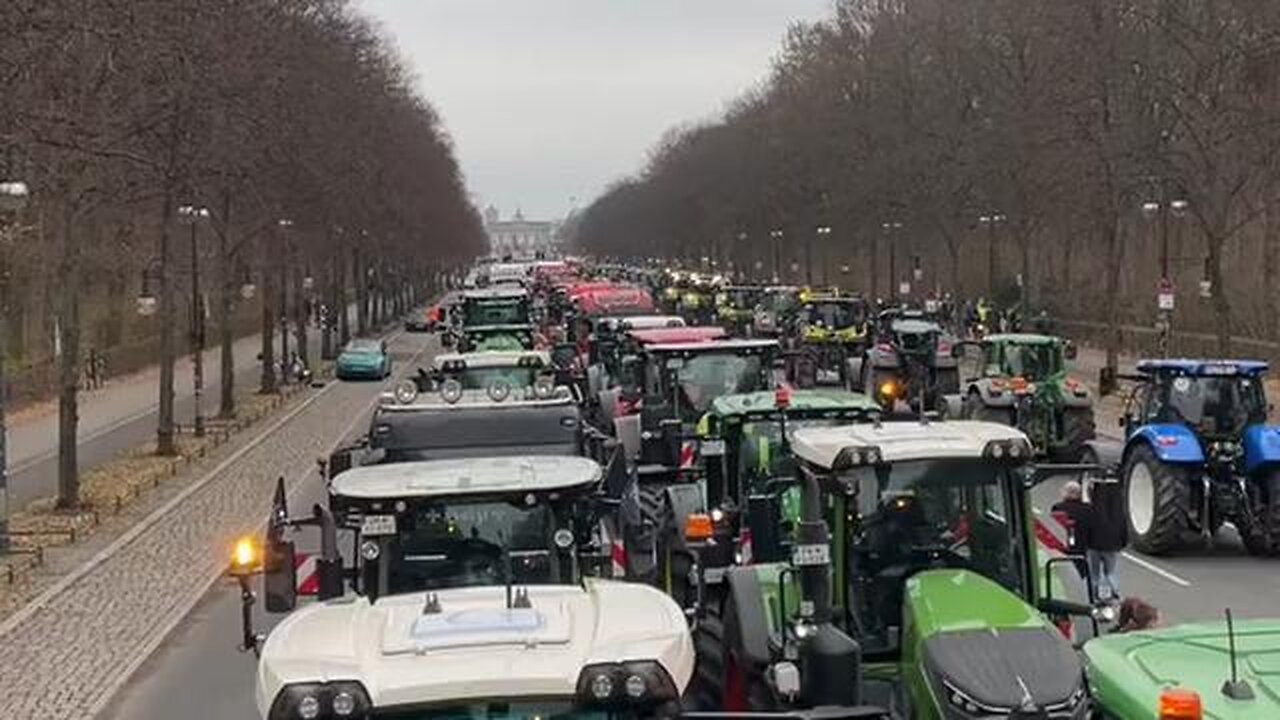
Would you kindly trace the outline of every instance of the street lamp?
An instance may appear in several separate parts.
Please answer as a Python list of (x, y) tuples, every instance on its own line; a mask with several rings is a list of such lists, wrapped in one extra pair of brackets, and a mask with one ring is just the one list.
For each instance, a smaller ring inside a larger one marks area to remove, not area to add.
[[(7, 493), (7, 457), (5, 415), (5, 401), (7, 386), (4, 370), (6, 351), (4, 344), (6, 333), (4, 319), (7, 315), (7, 308), (0, 307), (0, 552), (8, 551), (9, 547)], [(0, 182), (0, 213), (15, 214), (23, 209), (29, 200), (30, 192), (25, 182), (15, 181)], [(0, 284), (7, 276), (8, 270), (0, 264)], [(5, 227), (5, 235), (9, 228)]]
[(1006, 216), (995, 212), (978, 217), (979, 223), (987, 227), (989, 244), (988, 249), (988, 297), (994, 297), (996, 293), (997, 259), (996, 244), (996, 226), (1006, 221)]
[[(811, 238), (806, 249), (806, 280), (809, 285), (813, 285), (813, 239)], [(822, 225), (815, 228), (815, 235), (819, 238), (825, 241), (830, 235), (832, 230), (830, 226)]]
[(781, 247), (784, 235), (782, 228), (773, 228), (769, 234), (771, 239), (772, 249), (773, 270), (775, 278), (780, 275), (781, 269)]
[(902, 285), (897, 274), (896, 251), (897, 244), (892, 239), (892, 233), (903, 229), (903, 223), (896, 221), (881, 222), (881, 227), (886, 237), (886, 241), (889, 247), (889, 254), (891, 293), (896, 292), (899, 294), (904, 294)]
[(190, 333), (193, 374), (193, 417), (194, 435), (199, 438), (205, 436), (205, 426), (201, 408), (204, 383), (203, 370), (203, 355), (205, 342), (205, 326), (204, 309), (202, 300), (199, 270), (198, 225), (210, 217), (209, 208), (185, 205), (178, 208), (177, 213), (178, 222), (190, 226), (191, 317), (191, 329)]

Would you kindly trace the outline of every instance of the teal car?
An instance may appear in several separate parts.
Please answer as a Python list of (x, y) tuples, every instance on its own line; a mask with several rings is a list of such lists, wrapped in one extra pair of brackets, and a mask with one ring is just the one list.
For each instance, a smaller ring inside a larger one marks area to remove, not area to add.
[(362, 338), (352, 340), (342, 351), (336, 361), (336, 377), (341, 380), (381, 380), (391, 375), (392, 363), (385, 341)]

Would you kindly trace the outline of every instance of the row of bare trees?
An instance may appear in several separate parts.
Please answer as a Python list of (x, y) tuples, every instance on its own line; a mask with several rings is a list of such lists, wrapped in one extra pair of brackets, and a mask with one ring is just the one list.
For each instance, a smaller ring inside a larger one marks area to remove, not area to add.
[[(232, 341), (258, 323), (263, 337), (261, 391), (274, 392), (285, 348), (273, 344), (278, 324), (287, 317), (298, 336), (294, 346), (305, 354), (307, 311), (322, 303), (340, 318), (341, 337), (322, 336), (325, 353), (353, 332), (363, 333), (406, 308), (436, 272), (484, 251), (481, 220), (468, 200), (447, 134), (432, 107), (413, 92), (414, 79), (380, 34), (344, 0), (7, 0), (0, 4), (0, 180), (21, 180), (29, 186), (31, 201), (5, 234), (3, 299), (8, 331), (3, 339), (11, 368), (56, 361), (61, 428), (59, 502), (65, 506), (78, 504), (76, 421), (86, 339), (97, 348), (140, 346), (160, 361), (158, 453), (175, 453), (174, 383), (179, 328), (208, 312), (222, 347), (220, 415), (235, 414)], [(356, 328), (347, 328), (345, 307), (356, 303)], [(202, 293), (189, 292), (202, 263)], [(155, 314), (140, 318), (134, 305)]]
[(1067, 317), (1120, 324), (1152, 322), (1157, 284), (1163, 276), (1177, 283), (1177, 325), (1215, 333), (1221, 352), (1229, 352), (1233, 334), (1277, 339), (1277, 272), (1280, 250), (1280, 4), (1261, 0), (838, 0), (831, 18), (791, 29), (767, 81), (738, 100), (721, 121), (671, 130), (638, 175), (613, 185), (584, 212), (576, 236), (583, 251), (608, 256), (670, 258), (790, 281), (839, 282), (885, 297), (922, 275), (912, 290), (1019, 298)]

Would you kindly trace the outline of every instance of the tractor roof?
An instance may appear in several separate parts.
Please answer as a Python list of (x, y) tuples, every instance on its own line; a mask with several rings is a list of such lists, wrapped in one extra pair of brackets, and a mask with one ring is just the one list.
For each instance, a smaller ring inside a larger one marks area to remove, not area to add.
[(527, 298), (529, 294), (524, 288), (509, 286), (503, 286), (465, 290), (462, 294), (463, 300), (517, 300)]
[(504, 457), (437, 460), (381, 464), (355, 467), (338, 474), (330, 483), (330, 493), (344, 497), (365, 499), (423, 497), (521, 492), (541, 492), (594, 486), (600, 480), (602, 473), (600, 466), (590, 459), (570, 456), (514, 456)]
[(683, 693), (694, 672), (695, 656), (687, 621), (678, 603), (660, 591), (644, 584), (584, 578), (580, 584), (522, 586), (531, 607), (508, 609), (509, 589), (501, 585), (433, 590), (440, 612), (423, 614), (428, 594), (419, 592), (380, 597), (373, 603), (366, 597), (305, 605), (283, 619), (263, 645), (257, 692), (263, 718), (282, 686), (341, 678), (362, 683), (375, 710), (419, 707), (434, 708), (509, 701), (573, 698), (579, 694), (582, 670), (589, 665), (622, 661), (654, 661), (668, 674), (678, 693)]
[[(791, 391), (788, 413), (804, 413), (828, 411), (865, 411), (869, 413), (878, 413), (881, 407), (863, 394), (834, 389), (806, 389)], [(722, 417), (777, 413), (776, 393), (771, 390), (720, 396), (712, 402), (710, 413)]]
[(1253, 360), (1212, 359), (1181, 359), (1147, 359), (1139, 360), (1135, 367), (1138, 372), (1148, 374), (1167, 373), (1196, 376), (1231, 376), (1235, 375), (1256, 376), (1265, 373), (1268, 369), (1268, 362)]
[(436, 355), (433, 359), (433, 368), (438, 369), (462, 370), (472, 368), (538, 367), (549, 367), (551, 363), (550, 354), (544, 351), (523, 350), (519, 351), (482, 351), (466, 353), (444, 353)]
[(1017, 429), (1003, 424), (962, 420), (924, 423), (915, 421), (888, 422), (877, 424), (856, 424), (825, 428), (804, 428), (796, 430), (791, 444), (793, 452), (802, 459), (820, 467), (831, 469), (837, 464), (837, 459), (846, 448), (861, 449), (878, 447), (881, 457), (888, 462), (941, 458), (978, 458), (983, 456), (992, 441), (1026, 441), (1026, 436)]
[(987, 335), (984, 339), (984, 342), (991, 343), (1001, 343), (1026, 345), (1053, 344), (1063, 342), (1062, 338), (1055, 336), (1031, 333), (999, 333)]
[(687, 326), (684, 319), (676, 315), (635, 315), (631, 316), (603, 316), (594, 319), (598, 326), (606, 326), (622, 330), (644, 330), (666, 328), (679, 328)]
[(661, 327), (656, 327), (629, 331), (630, 337), (644, 345), (654, 345), (678, 343), (697, 343), (726, 338), (728, 333), (722, 326)]
[(705, 353), (709, 354), (717, 352), (759, 351), (778, 348), (777, 340), (765, 339), (715, 339), (698, 342), (673, 342), (649, 344), (644, 347), (646, 351), (656, 353), (687, 353), (694, 354)]
[[(463, 389), (459, 397), (452, 401), (446, 397), (443, 389), (439, 392), (420, 392), (408, 403), (400, 402), (393, 392), (382, 392), (379, 397), (378, 411), (400, 413), (439, 412), (453, 412), (467, 409), (478, 410), (487, 408), (497, 410), (520, 407), (547, 407), (574, 404), (574, 399), (571, 390), (564, 386), (556, 387), (551, 397), (539, 398), (532, 396), (533, 388), (515, 388), (498, 384), (489, 388), (481, 389)], [(503, 397), (501, 387), (505, 387), (507, 395)]]

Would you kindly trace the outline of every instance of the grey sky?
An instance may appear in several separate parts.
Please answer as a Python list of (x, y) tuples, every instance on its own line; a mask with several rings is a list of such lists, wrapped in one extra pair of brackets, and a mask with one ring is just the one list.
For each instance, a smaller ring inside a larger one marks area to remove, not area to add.
[(765, 76), (790, 22), (822, 18), (829, 12), (830, 0), (357, 0), (357, 5), (381, 21), (419, 77), (420, 90), (436, 105), (453, 137), (471, 191), (479, 204), (494, 203), (507, 215), (519, 205), (529, 217), (562, 216), (573, 196), (581, 207), (611, 181), (637, 169), (663, 132), (675, 124), (717, 116), (730, 100)]

